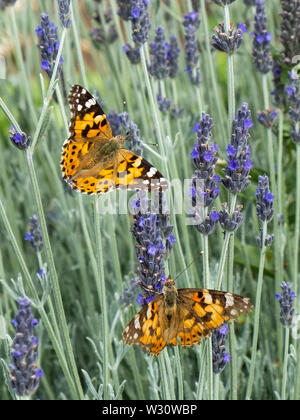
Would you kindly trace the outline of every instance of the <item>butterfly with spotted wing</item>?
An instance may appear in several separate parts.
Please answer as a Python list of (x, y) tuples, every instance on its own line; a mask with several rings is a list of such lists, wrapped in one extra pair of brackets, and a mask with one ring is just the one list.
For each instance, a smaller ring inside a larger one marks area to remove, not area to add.
[(167, 185), (165, 179), (159, 171), (142, 157), (122, 147), (126, 138), (122, 136), (114, 137), (107, 117), (96, 100), (86, 89), (79, 85), (73, 85), (68, 98), (71, 111), (71, 118), (69, 127), (70, 135), (63, 145), (62, 152), (61, 167), (63, 178), (76, 190), (88, 194), (100, 194), (116, 188), (122, 187), (131, 190), (145, 189), (149, 190), (157, 188), (161, 191)]

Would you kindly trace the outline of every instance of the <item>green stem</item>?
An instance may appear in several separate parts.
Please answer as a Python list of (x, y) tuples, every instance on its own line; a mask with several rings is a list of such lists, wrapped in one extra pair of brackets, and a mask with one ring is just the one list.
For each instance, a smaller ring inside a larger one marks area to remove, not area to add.
[(286, 394), (288, 370), (288, 357), (289, 345), (289, 341), (290, 329), (288, 328), (284, 328), (284, 334), (285, 338), (284, 343), (284, 352), (283, 371), (282, 383), (281, 394), (281, 400), (286, 400)]
[(96, 286), (101, 308), (102, 331), (103, 349), (103, 392), (104, 400), (108, 400), (108, 383), (109, 377), (108, 364), (108, 355), (109, 335), (108, 322), (106, 301), (107, 297), (106, 292), (106, 288), (104, 276), (103, 254), (102, 251), (102, 237), (100, 225), (100, 215), (98, 211), (98, 205), (97, 201), (100, 197), (96, 196), (94, 199), (94, 218), (96, 237), (97, 270), (98, 274), (96, 277)]
[(267, 233), (267, 223), (266, 220), (263, 224), (262, 243), (262, 247), (260, 256), (260, 260), (258, 276), (256, 295), (255, 304), (255, 309), (254, 326), (252, 344), (250, 370), (247, 388), (246, 393), (246, 399), (250, 399), (251, 397), (255, 374), (257, 347), (259, 329), (260, 321), (260, 312), (262, 291), (263, 279), (264, 267), (265, 263), (266, 251), (265, 241)]
[(200, 3), (202, 20), (204, 29), (205, 38), (206, 52), (208, 59), (209, 71), (210, 79), (212, 83), (213, 91), (214, 92), (212, 96), (215, 98), (215, 102), (218, 114), (218, 120), (220, 125), (222, 129), (222, 138), (223, 146), (225, 146), (226, 132), (224, 125), (224, 113), (222, 107), (223, 101), (221, 97), (219, 87), (217, 83), (215, 67), (214, 64), (211, 49), (211, 35), (208, 28), (208, 22), (206, 9), (205, 0), (201, 0)]
[[(232, 125), (234, 119), (235, 107), (235, 94), (234, 71), (234, 54), (227, 54), (227, 78), (228, 100), (228, 139), (231, 139)], [(230, 18), (229, 9), (228, 5), (224, 5), (224, 19), (225, 31), (228, 32), (230, 28)]]

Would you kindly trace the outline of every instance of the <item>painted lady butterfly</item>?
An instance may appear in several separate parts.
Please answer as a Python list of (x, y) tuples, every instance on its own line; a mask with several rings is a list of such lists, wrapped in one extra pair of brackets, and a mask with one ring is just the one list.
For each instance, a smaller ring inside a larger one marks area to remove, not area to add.
[(63, 143), (61, 166), (63, 177), (74, 189), (87, 194), (100, 194), (121, 186), (130, 190), (143, 189), (150, 190), (154, 183), (154, 188), (162, 188), (166, 186), (166, 181), (158, 170), (143, 158), (126, 149), (122, 148), (125, 138), (121, 136), (113, 137), (112, 129), (106, 116), (94, 97), (84, 88), (79, 85), (73, 85), (68, 98), (71, 111), (71, 118), (69, 128), (71, 136)]
[(174, 281), (170, 276), (166, 281), (164, 287), (163, 292), (154, 298), (149, 304), (144, 306), (123, 331), (123, 341), (127, 344), (137, 345), (146, 350), (152, 355), (156, 356), (168, 345), (176, 346), (179, 344), (178, 337), (180, 338), (182, 347), (193, 347), (201, 342), (201, 338), (209, 336), (214, 329), (218, 329), (225, 321), (235, 320), (243, 313), (247, 313), (254, 308), (249, 299), (238, 295), (223, 291), (192, 288), (177, 289)]

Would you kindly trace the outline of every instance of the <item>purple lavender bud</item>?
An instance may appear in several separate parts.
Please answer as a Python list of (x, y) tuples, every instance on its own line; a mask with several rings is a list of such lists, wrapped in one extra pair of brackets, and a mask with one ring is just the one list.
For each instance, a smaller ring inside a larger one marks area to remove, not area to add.
[(288, 96), (288, 101), (290, 105), (289, 113), (291, 124), (291, 135), (292, 139), (296, 144), (300, 143), (300, 130), (299, 126), (300, 120), (300, 94), (299, 81), (299, 77), (296, 72), (293, 70), (289, 72), (289, 86), (285, 89)]
[(26, 298), (18, 298), (18, 305), (19, 309), (17, 313), (13, 324), (15, 328), (15, 336), (11, 348), (12, 348), (10, 368), (10, 379), (12, 388), (16, 395), (21, 396), (30, 396), (36, 391), (39, 385), (39, 381), (42, 375), (42, 370), (37, 365), (37, 348), (38, 344), (36, 338), (33, 334), (33, 329), (37, 324), (37, 320), (34, 319), (31, 308), (31, 302)]
[[(194, 130), (197, 134), (197, 140), (191, 153), (192, 160), (193, 164), (196, 169), (192, 177), (192, 187), (195, 191), (192, 201), (193, 206), (196, 206), (200, 194), (204, 195), (204, 207), (206, 207), (213, 203), (219, 194), (219, 190), (216, 185), (220, 182), (218, 178), (215, 177), (215, 166), (217, 162), (217, 158), (215, 156), (218, 150), (215, 143), (209, 141), (211, 136), (212, 124), (212, 118), (207, 114), (203, 112), (201, 121), (195, 125)], [(203, 191), (198, 191), (199, 179), (203, 187)]]
[(157, 98), (157, 100), (159, 108), (159, 109), (161, 112), (165, 112), (169, 111), (171, 107), (171, 103), (173, 102), (167, 98), (162, 98), (158, 93)]
[(118, 8), (117, 13), (123, 20), (128, 21), (132, 15), (132, 0), (117, 0)]
[(214, 232), (217, 226), (219, 219), (219, 215), (214, 207), (211, 212), (211, 213), (208, 214), (203, 222), (198, 225), (195, 225), (196, 229), (201, 233), (204, 235), (208, 235)]
[(168, 77), (169, 71), (167, 60), (168, 48), (166, 42), (164, 29), (162, 26), (158, 26), (155, 32), (154, 42), (150, 44), (150, 63), (148, 66), (148, 70), (150, 74), (158, 80), (162, 80)]
[(186, 63), (187, 65), (186, 70), (190, 79), (191, 84), (195, 85), (199, 85), (201, 82), (201, 77), (200, 70), (198, 66), (199, 58), (200, 57), (197, 39), (196, 32), (200, 24), (199, 16), (197, 12), (190, 12), (189, 14), (185, 15), (183, 23), (185, 32), (185, 49)]
[(29, 241), (32, 247), (35, 252), (40, 252), (43, 248), (43, 242), (39, 221), (37, 215), (33, 215), (29, 220), (29, 232), (27, 232), (25, 236), (25, 240)]
[(168, 45), (167, 52), (167, 61), (168, 71), (169, 77), (174, 78), (175, 78), (178, 72), (179, 67), (178, 64), (178, 60), (180, 52), (181, 51), (178, 45), (177, 39), (175, 35), (170, 36), (170, 44)]
[(151, 27), (148, 11), (148, 6), (149, 2), (146, 0), (131, 0), (131, 4), (130, 15), (127, 20), (131, 20), (132, 30), (132, 39), (134, 43), (138, 46), (145, 43), (148, 39), (148, 35)]
[(243, 215), (241, 211), (243, 207), (242, 205), (237, 206), (231, 216), (229, 212), (227, 203), (223, 203), (222, 205), (222, 209), (219, 213), (219, 221), (221, 226), (224, 231), (233, 232), (237, 230), (242, 223), (243, 221)]
[(276, 298), (279, 302), (280, 306), (280, 320), (283, 326), (288, 328), (292, 326), (293, 322), (295, 309), (294, 308), (294, 304), (295, 294), (291, 288), (291, 287), (290, 283), (286, 282), (282, 282), (280, 285), (282, 290), (282, 294), (276, 294)]
[(267, 20), (265, 11), (264, 0), (256, 0), (256, 9), (254, 29), (253, 46), (253, 55), (254, 63), (256, 70), (264, 74), (268, 73), (272, 68), (273, 61), (270, 52), (270, 42), (272, 38), (271, 34), (267, 30)]
[(264, 127), (268, 128), (272, 128), (273, 125), (278, 114), (277, 110), (275, 109), (269, 109), (267, 110), (258, 112), (258, 120)]
[(145, 192), (139, 190), (138, 195), (139, 199), (135, 203), (136, 212), (133, 216), (134, 221), (132, 231), (136, 241), (136, 254), (139, 262), (140, 282), (143, 292), (139, 297), (139, 303), (143, 304), (152, 296), (154, 292), (159, 293), (162, 291), (163, 285), (166, 278), (164, 271), (164, 260), (169, 254), (176, 240), (172, 233), (173, 227), (169, 223), (169, 214), (151, 213), (149, 208), (151, 203)]
[(242, 43), (243, 37), (243, 31), (239, 28), (235, 30), (231, 23), (228, 31), (226, 31), (224, 23), (220, 23), (215, 29), (216, 34), (212, 35), (212, 42), (211, 40), (212, 47), (220, 51), (228, 54), (232, 54), (236, 52), (240, 47)]
[(249, 176), (249, 172), (253, 165), (251, 159), (249, 158), (250, 152), (250, 148), (247, 141), (249, 136), (248, 130), (252, 127), (253, 123), (252, 124), (251, 113), (246, 102), (242, 106), (238, 111), (233, 122), (233, 129), (231, 143), (227, 148), (228, 160), (228, 164), (225, 170), (226, 179), (222, 179), (223, 184), (231, 193), (236, 194), (245, 190), (250, 185)]
[(58, 11), (60, 20), (62, 25), (66, 28), (70, 27), (72, 23), (71, 18), (70, 0), (58, 0)]
[[(58, 28), (50, 20), (48, 15), (42, 12), (41, 17), (41, 22), (36, 31), (37, 36), (39, 41), (38, 46), (40, 50), (41, 60), (41, 68), (46, 71), (49, 78), (51, 78), (53, 72), (58, 49), (56, 48), (59, 43), (57, 32)], [(58, 78), (62, 70), (62, 61), (60, 61), (57, 71), (57, 76)]]
[(287, 65), (291, 65), (293, 57), (299, 55), (300, 47), (300, 4), (299, 0), (281, 0), (281, 30), (280, 39), (282, 44), (284, 48), (283, 53), (284, 61)]
[(21, 150), (27, 150), (31, 142), (31, 137), (26, 135), (25, 133), (18, 133), (15, 129), (13, 125), (11, 125), (10, 128), (9, 133), (12, 144)]
[(126, 43), (122, 48), (124, 52), (125, 52), (127, 57), (132, 64), (139, 64), (141, 60), (140, 52), (140, 48), (137, 46), (135, 44), (133, 48), (130, 44)]
[(273, 205), (274, 199), (273, 195), (269, 189), (269, 180), (267, 175), (259, 176), (258, 184), (258, 188), (256, 190), (256, 197), (257, 201), (256, 208), (256, 212), (258, 219), (262, 222), (266, 221), (268, 222), (272, 220), (274, 213)]
[(226, 353), (226, 336), (229, 330), (226, 323), (224, 323), (219, 330), (214, 330), (212, 334), (212, 353), (213, 371), (215, 374), (219, 374), (223, 371), (225, 367), (230, 361), (230, 355)]

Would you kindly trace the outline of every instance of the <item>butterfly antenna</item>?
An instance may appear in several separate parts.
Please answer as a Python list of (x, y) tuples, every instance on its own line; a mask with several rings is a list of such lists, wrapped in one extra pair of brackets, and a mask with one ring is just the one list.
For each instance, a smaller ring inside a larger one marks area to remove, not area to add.
[(195, 258), (183, 269), (185, 270), (183, 270), (176, 276), (174, 280), (176, 281), (176, 279), (184, 273), (201, 255), (203, 255), (204, 252), (202, 251), (200, 252), (199, 252)]

